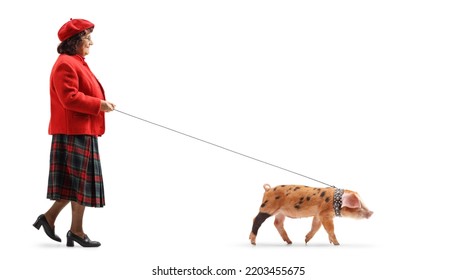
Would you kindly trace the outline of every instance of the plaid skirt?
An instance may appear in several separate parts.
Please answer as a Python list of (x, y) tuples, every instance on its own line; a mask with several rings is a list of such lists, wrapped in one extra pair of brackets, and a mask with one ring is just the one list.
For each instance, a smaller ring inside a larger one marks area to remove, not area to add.
[(96, 207), (103, 207), (105, 203), (104, 188), (98, 148), (97, 136), (81, 135), (53, 135), (51, 147), (49, 177), (47, 194), (47, 198), (53, 200), (66, 200), (73, 201), (85, 206)]

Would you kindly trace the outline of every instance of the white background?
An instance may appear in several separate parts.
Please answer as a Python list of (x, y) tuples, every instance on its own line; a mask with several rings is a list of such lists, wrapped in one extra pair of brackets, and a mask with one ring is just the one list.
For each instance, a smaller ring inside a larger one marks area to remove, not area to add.
[[(19, 1), (4, 1), (0, 4), (1, 42), (0, 84), (1, 156), (1, 279), (26, 279), (34, 276), (49, 279), (154, 279), (150, 271), (158, 266), (232, 268), (245, 272), (246, 266), (305, 266), (306, 276), (285, 279), (409, 279), (417, 277), (440, 279), (453, 275), (455, 171), (454, 95), (456, 88), (456, 4), (452, 1), (156, 1)], [(116, 103), (118, 109), (219, 145), (343, 188), (357, 191), (374, 214), (370, 220), (335, 219), (335, 227), (340, 246), (330, 245), (323, 228), (306, 247), (303, 238), (310, 228), (311, 219), (286, 220), (285, 225), (294, 244), (286, 246), (268, 218), (260, 229), (256, 246), (250, 245), (248, 237), (263, 196), (262, 184), (303, 184), (320, 187), (324, 185), (115, 112), (107, 114), (107, 133), (99, 139), (107, 206), (101, 209), (87, 208), (83, 227), (91, 239), (102, 241), (102, 247), (95, 249), (65, 247), (65, 234), (70, 225), (70, 209), (66, 207), (56, 222), (56, 231), (63, 239), (62, 243), (54, 242), (31, 226), (37, 217), (52, 205), (46, 198), (50, 137), (47, 133), (49, 114), (49, 74), (57, 55), (57, 30), (70, 18), (85, 18), (95, 23), (91, 52), (86, 60), (105, 88), (108, 100)], [(256, 278), (237, 275), (218, 279)], [(261, 279), (279, 279), (275, 276), (256, 276)]]

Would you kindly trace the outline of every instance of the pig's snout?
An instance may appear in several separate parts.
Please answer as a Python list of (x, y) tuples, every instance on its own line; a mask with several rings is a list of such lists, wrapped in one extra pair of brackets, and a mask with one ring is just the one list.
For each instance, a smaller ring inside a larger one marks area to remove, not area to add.
[(360, 212), (359, 213), (359, 218), (363, 218), (368, 219), (373, 215), (373, 211), (371, 211), (365, 208), (362, 208)]
[(368, 219), (373, 215), (373, 211), (371, 211), (363, 207), (364, 208), (353, 209), (347, 208), (343, 208), (341, 212), (343, 217), (348, 217), (358, 219)]

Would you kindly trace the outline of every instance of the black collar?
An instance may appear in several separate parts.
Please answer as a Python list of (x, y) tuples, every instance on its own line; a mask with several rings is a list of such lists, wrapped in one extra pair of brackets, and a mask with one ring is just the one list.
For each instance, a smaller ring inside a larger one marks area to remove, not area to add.
[(340, 213), (342, 205), (342, 196), (345, 190), (336, 188), (334, 193), (333, 206), (335, 213), (336, 216), (339, 217), (341, 216), (341, 213)]

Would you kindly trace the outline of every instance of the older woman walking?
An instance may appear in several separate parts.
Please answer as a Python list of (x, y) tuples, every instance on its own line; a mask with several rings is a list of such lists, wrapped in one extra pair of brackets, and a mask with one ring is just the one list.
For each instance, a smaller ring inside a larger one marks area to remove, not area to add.
[(47, 236), (56, 241), (61, 242), (60, 238), (55, 232), (55, 223), (59, 214), (64, 207), (71, 203), (72, 220), (71, 226), (67, 233), (67, 246), (74, 246), (74, 241), (84, 247), (99, 247), (101, 243), (90, 239), (83, 229), (83, 219), (85, 207), (103, 207), (105, 203), (103, 180), (99, 155), (97, 138), (105, 133), (105, 112), (113, 111), (115, 107), (113, 103), (106, 101), (103, 88), (89, 67), (85, 60), (93, 43), (90, 35), (94, 29), (94, 24), (87, 20), (81, 19), (71, 19), (58, 30), (58, 36), (61, 42), (57, 49), (59, 55), (52, 69), (50, 77), (50, 95), (51, 113), (49, 127), (49, 133), (52, 137), (47, 198), (54, 201), (51, 207), (43, 214), (39, 215), (34, 225), (37, 229), (43, 227)]

